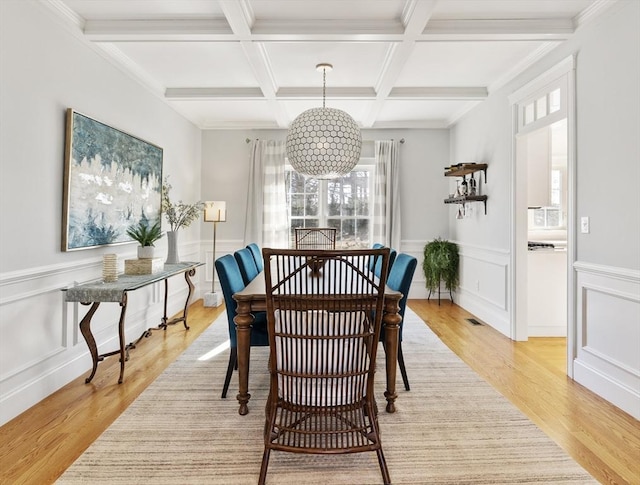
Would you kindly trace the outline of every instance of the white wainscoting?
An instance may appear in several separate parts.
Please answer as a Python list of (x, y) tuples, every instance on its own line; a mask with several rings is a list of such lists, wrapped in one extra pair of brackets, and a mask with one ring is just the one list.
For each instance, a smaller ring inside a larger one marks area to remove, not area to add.
[(505, 250), (499, 250), (455, 242), (459, 245), (460, 257), (460, 286), (454, 294), (454, 301), (466, 310), (473, 314), (485, 323), (493, 327), (508, 337), (511, 333), (508, 304), (509, 278), (509, 252)]
[[(75, 303), (65, 303), (62, 288), (101, 277), (102, 258), (94, 256), (90, 259), (66, 264), (32, 268), (22, 271), (0, 274), (0, 336), (0, 426), (79, 376), (90, 373), (91, 359), (87, 345), (79, 332), (79, 322), (90, 307)], [(128, 342), (137, 339), (146, 328), (158, 326), (163, 313), (164, 283), (158, 283), (130, 293), (126, 318), (126, 337)], [(92, 330), (100, 352), (118, 349), (118, 322), (121, 308), (116, 303), (101, 304), (92, 321)], [(182, 310), (188, 289), (183, 278), (174, 277), (169, 282), (168, 314), (172, 315)], [(198, 260), (201, 245), (197, 242), (180, 246), (181, 260)], [(124, 259), (136, 257), (132, 254), (119, 254), (119, 265), (122, 272)], [(201, 291), (197, 276), (194, 299), (200, 298)], [(177, 327), (168, 331), (185, 331)], [(130, 358), (135, 359), (135, 349)]]
[(633, 416), (640, 420), (640, 271), (631, 270), (580, 262), (575, 262), (574, 266), (577, 276), (577, 306), (576, 357), (573, 363), (575, 380)]

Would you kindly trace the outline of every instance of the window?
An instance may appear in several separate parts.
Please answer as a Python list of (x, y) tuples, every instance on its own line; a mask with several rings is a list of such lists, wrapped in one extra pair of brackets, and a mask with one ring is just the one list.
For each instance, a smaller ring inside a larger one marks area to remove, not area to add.
[(520, 134), (538, 129), (543, 126), (547, 125), (566, 117), (566, 82), (562, 81), (554, 81), (536, 94), (518, 103), (519, 117), (519, 127), (518, 131)]
[(336, 246), (344, 248), (363, 248), (370, 247), (372, 243), (373, 189), (373, 160), (369, 164), (361, 163), (354, 170), (344, 177), (328, 180), (320, 180), (303, 177), (287, 165), (286, 172), (287, 202), (290, 221), (290, 240), (293, 247), (295, 227), (335, 227), (337, 231)]

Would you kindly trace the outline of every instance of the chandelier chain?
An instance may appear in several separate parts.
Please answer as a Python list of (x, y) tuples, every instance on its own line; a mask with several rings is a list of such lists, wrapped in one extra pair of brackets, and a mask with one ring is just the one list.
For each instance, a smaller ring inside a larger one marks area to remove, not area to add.
[(326, 88), (326, 68), (323, 68), (323, 108), (325, 108)]

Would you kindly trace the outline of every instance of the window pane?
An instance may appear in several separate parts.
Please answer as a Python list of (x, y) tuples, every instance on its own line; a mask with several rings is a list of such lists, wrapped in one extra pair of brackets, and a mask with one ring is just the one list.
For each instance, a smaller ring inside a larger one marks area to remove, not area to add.
[(305, 191), (308, 193), (317, 193), (318, 191), (319, 181), (316, 179), (311, 178), (307, 178), (304, 182)]
[(295, 193), (304, 193), (305, 181), (304, 177), (295, 171), (292, 170), (287, 172), (289, 178), (288, 182), (290, 186), (290, 192)]
[(537, 100), (536, 103), (536, 119), (538, 119), (542, 118), (547, 115), (547, 99), (546, 95)]
[(305, 216), (304, 208), (305, 196), (302, 194), (292, 194), (290, 204), (290, 213), (292, 217), (299, 216)]
[(524, 111), (524, 119), (523, 121), (525, 125), (530, 123), (534, 121), (534, 105), (535, 104), (531, 103), (527, 105), (526, 104)]
[(534, 210), (534, 226), (537, 227), (544, 227), (545, 225), (545, 213), (544, 209), (538, 209)]
[(561, 98), (561, 93), (560, 88), (559, 88), (549, 93), (549, 113), (552, 113), (557, 111), (560, 110)]
[(360, 219), (357, 221), (356, 238), (357, 242), (359, 243), (359, 247), (369, 247), (371, 244), (369, 240), (369, 219)]
[(327, 187), (327, 216), (339, 216), (341, 213), (341, 184), (333, 180), (328, 182)]
[(338, 232), (338, 237), (340, 237), (341, 229), (341, 223), (340, 219), (327, 219), (327, 222), (326, 227), (332, 228), (336, 228)]
[(310, 216), (316, 216), (319, 214), (318, 205), (318, 194), (307, 194), (306, 197), (306, 211), (305, 215)]
[(560, 212), (558, 209), (547, 209), (546, 214), (547, 212), (547, 226), (550, 227), (556, 227), (560, 226), (561, 219)]

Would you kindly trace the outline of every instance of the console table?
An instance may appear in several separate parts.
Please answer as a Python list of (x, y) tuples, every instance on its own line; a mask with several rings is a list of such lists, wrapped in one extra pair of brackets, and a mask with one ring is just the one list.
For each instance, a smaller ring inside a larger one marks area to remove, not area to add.
[[(120, 354), (120, 374), (118, 383), (122, 383), (124, 374), (125, 362), (128, 358), (129, 349), (134, 348), (142, 338), (150, 336), (153, 328), (147, 329), (135, 342), (125, 345), (124, 327), (128, 296), (130, 292), (157, 282), (164, 281), (165, 288), (164, 305), (164, 313), (160, 324), (156, 329), (166, 329), (168, 325), (183, 322), (185, 329), (189, 329), (187, 322), (188, 307), (194, 288), (191, 277), (195, 275), (196, 268), (204, 264), (197, 262), (185, 262), (176, 264), (165, 264), (163, 271), (146, 275), (130, 275), (120, 274), (117, 281), (106, 283), (102, 280), (93, 281), (63, 289), (66, 302), (78, 302), (84, 305), (92, 305), (87, 313), (82, 319), (79, 325), (82, 334), (87, 344), (92, 357), (93, 367), (90, 375), (84, 382), (89, 383), (96, 373), (98, 362), (111, 355)], [(102, 302), (111, 302), (118, 303), (121, 307), (119, 323), (119, 350), (98, 354), (96, 342), (91, 330), (91, 319)], [(182, 316), (171, 319), (167, 319), (168, 278), (183, 273), (189, 289)]]

